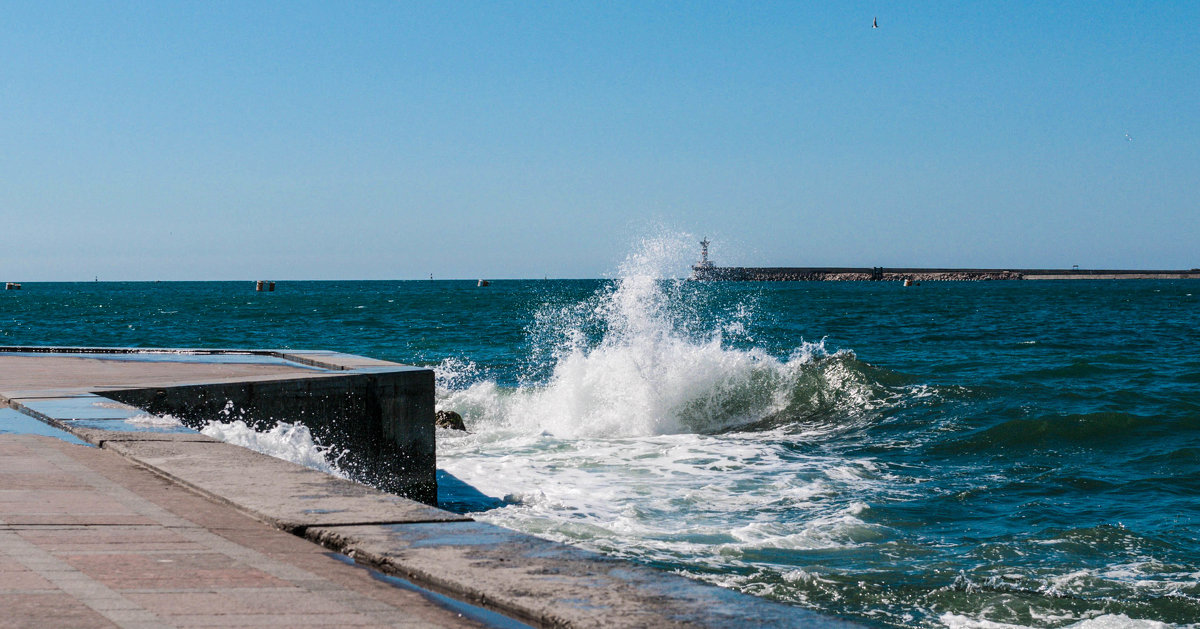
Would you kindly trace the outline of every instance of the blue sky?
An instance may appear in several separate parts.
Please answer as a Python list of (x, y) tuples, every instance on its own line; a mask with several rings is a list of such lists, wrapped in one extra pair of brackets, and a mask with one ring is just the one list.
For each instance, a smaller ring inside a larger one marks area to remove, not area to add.
[(710, 237), (717, 264), (894, 266), (1200, 268), (1200, 42), (1200, 3), (856, 3), (278, 2), (5, 2), (0, 11), (0, 280), (344, 279), (594, 277), (609, 275), (638, 239), (662, 231)]

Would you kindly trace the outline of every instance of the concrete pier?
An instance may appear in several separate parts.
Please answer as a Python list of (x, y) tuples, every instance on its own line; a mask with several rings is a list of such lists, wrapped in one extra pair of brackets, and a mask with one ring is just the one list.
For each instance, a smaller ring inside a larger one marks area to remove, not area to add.
[[(847, 627), (853, 624), (486, 524), (418, 502), (214, 440), (186, 427), (141, 422), (147, 412), (130, 402), (199, 415), (228, 406), (225, 394), (237, 395), (258, 414), (292, 416), (292, 404), (307, 405), (309, 416), (331, 409), (393, 419), (396, 429), (427, 420), (432, 435), (432, 405), (427, 419), (419, 377), (396, 388), (361, 377), (428, 371), (328, 352), (215, 352), (2, 348), (0, 356), (0, 450), (0, 606), (3, 626), (391, 626), (694, 627)], [(346, 380), (341, 390), (330, 384), (340, 372)]]
[(790, 281), (910, 281), (924, 282), (947, 281), (1036, 280), (1192, 279), (1200, 279), (1200, 269), (1178, 270), (1013, 269), (924, 268), (794, 267), (719, 267), (701, 263), (693, 266), (690, 279), (698, 281), (742, 281), (765, 282)]

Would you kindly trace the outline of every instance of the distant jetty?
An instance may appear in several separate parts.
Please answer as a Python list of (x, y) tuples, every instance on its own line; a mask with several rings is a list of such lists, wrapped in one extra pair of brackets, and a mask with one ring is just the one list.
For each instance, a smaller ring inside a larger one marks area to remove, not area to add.
[(692, 266), (691, 280), (706, 281), (907, 281), (915, 282), (934, 281), (1045, 280), (1118, 279), (1200, 279), (1200, 269), (1180, 270), (1106, 270), (1073, 268), (1069, 269), (1003, 269), (844, 267), (717, 267), (708, 258), (709, 241), (705, 239), (701, 243), (701, 260)]

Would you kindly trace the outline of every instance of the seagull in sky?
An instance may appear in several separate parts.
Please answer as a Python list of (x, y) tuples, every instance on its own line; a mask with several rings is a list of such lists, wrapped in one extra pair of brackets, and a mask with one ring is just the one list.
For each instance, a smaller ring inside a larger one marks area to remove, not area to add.
[(873, 20), (873, 24), (872, 28), (878, 28), (877, 17), (874, 17)]
[(1125, 137), (1127, 140), (1128, 141), (1132, 142), (1133, 139), (1132, 138), (1128, 133), (1125, 133)]

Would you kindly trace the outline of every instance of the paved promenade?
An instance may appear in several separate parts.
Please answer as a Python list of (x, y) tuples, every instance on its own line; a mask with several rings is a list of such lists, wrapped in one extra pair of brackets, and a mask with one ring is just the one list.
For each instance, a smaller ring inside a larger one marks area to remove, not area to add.
[(183, 488), (108, 450), (69, 443), (47, 436), (0, 434), (0, 627), (253, 627), (466, 627), (479, 625), (413, 591), (377, 579), (367, 570), (336, 559), (327, 549), (279, 530)]

